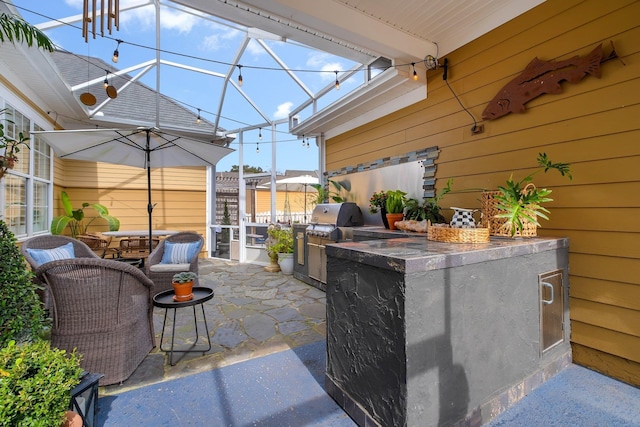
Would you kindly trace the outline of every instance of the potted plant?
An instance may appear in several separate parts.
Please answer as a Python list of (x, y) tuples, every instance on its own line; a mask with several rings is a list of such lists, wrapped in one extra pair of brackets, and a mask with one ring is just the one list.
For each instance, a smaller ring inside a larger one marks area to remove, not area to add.
[[(336, 181), (329, 179), (326, 187), (320, 184), (310, 184), (313, 188), (317, 190), (317, 196), (314, 202), (315, 205), (329, 202), (330, 200), (336, 203), (342, 203), (347, 201), (349, 195), (342, 196), (342, 190), (350, 191), (350, 183), (347, 181)], [(335, 191), (331, 192), (330, 187), (333, 187)]]
[(369, 205), (369, 212), (373, 214), (380, 211), (383, 223), (383, 224), (388, 230), (389, 226), (386, 216), (386, 209), (387, 191), (380, 191), (378, 192), (374, 192), (370, 198)]
[(267, 230), (267, 250), (271, 257), (274, 253), (276, 255), (279, 268), (284, 274), (293, 274), (293, 254), (294, 250), (293, 243), (293, 229), (290, 227), (284, 227), (279, 224), (271, 224)]
[(442, 189), (435, 197), (425, 198), (422, 204), (416, 199), (412, 198), (407, 199), (405, 205), (405, 218), (408, 220), (413, 220), (420, 221), (429, 220), (432, 224), (441, 223), (446, 223), (446, 220), (441, 211), (441, 208), (439, 202), (444, 196), (450, 192), (453, 179), (449, 179), (445, 188)]
[(19, 344), (11, 340), (0, 351), (0, 426), (62, 426), (65, 421), (71, 398), (71, 390), (79, 383), (82, 370), (80, 366), (80, 356), (74, 352), (69, 355), (66, 351), (50, 347), (49, 341), (41, 340)]
[[(98, 203), (88, 204), (90, 203), (83, 203), (81, 208), (74, 209), (67, 193), (62, 190), (61, 197), (61, 201), (65, 214), (57, 217), (52, 220), (50, 228), (51, 233), (55, 235), (61, 234), (68, 225), (70, 229), (72, 238), (77, 238), (78, 235), (86, 234), (87, 229), (92, 222), (98, 218), (107, 220), (109, 227), (109, 231), (115, 231), (119, 230), (120, 222), (116, 217), (110, 215), (106, 206)], [(84, 209), (91, 206), (99, 215), (90, 218), (85, 223), (85, 216)]]
[(396, 229), (395, 222), (402, 220), (404, 216), (403, 212), (405, 207), (406, 199), (406, 193), (400, 190), (388, 190), (387, 193), (387, 197), (385, 205), (387, 212), (387, 218), (389, 225), (389, 229), (394, 230)]
[(179, 302), (188, 301), (192, 299), (193, 295), (192, 291), (194, 283), (197, 278), (196, 273), (189, 271), (175, 273), (172, 278), (172, 285), (175, 293), (174, 300)]
[[(540, 168), (519, 181), (515, 181), (512, 174), (504, 186), (499, 186), (497, 191), (492, 194), (497, 212), (485, 212), (487, 219), (495, 218), (498, 222), (497, 234), (512, 236), (535, 236), (536, 227), (539, 227), (538, 217), (548, 220), (548, 211), (542, 204), (554, 200), (548, 197), (552, 190), (544, 188), (538, 188), (532, 182), (534, 176), (540, 172), (546, 172), (550, 169), (555, 169), (563, 176), (567, 176), (571, 181), (572, 177), (567, 163), (554, 163), (550, 161), (545, 153), (539, 153), (537, 161)], [(483, 198), (483, 209), (490, 210), (487, 203)]]

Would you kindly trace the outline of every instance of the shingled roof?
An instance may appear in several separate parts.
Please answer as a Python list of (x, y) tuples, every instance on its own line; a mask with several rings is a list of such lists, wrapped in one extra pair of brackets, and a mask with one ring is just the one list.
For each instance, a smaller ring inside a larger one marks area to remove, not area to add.
[[(156, 91), (139, 81), (133, 81), (133, 77), (128, 74), (116, 75), (119, 70), (98, 58), (78, 55), (61, 51), (54, 51), (52, 55), (52, 59), (60, 71), (62, 78), (72, 87), (80, 85), (78, 89), (74, 91), (74, 96), (79, 98), (82, 93), (88, 92), (94, 95), (97, 101), (90, 109), (96, 108), (106, 101), (105, 105), (95, 114), (91, 118), (91, 122), (104, 127), (119, 127), (123, 125), (146, 126), (151, 127), (156, 125)], [(166, 130), (170, 129), (212, 136), (211, 140), (217, 139), (214, 124), (204, 119), (197, 125), (197, 113), (183, 106), (167, 96), (160, 94), (158, 99), (160, 120), (159, 127)], [(117, 89), (117, 96), (114, 100), (108, 97), (102, 82), (106, 76), (110, 84)], [(96, 79), (100, 82), (83, 88), (82, 83)], [(218, 136), (223, 129), (219, 128)]]

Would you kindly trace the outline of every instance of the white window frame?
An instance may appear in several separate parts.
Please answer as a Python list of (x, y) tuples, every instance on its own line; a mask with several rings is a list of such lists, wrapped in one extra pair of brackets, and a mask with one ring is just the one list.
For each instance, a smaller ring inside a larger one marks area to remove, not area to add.
[[(25, 233), (16, 233), (14, 230), (15, 237), (20, 241), (36, 235), (48, 234), (53, 212), (54, 164), (53, 153), (50, 147), (44, 142), (49, 151), (49, 178), (38, 177), (34, 175), (34, 162), (35, 150), (31, 149), (31, 141), (29, 141), (29, 164), (28, 173), (17, 172), (13, 170), (9, 169), (0, 183), (0, 219), (5, 220), (4, 216), (5, 210), (5, 188), (6, 178), (11, 175), (26, 179), (26, 226)], [(47, 187), (46, 192), (46, 202), (47, 206), (46, 210), (45, 229), (35, 232), (33, 231), (34, 207), (34, 185), (35, 181), (45, 183)], [(21, 114), (29, 120), (29, 132), (33, 131), (35, 126), (42, 130), (49, 130), (50, 126), (43, 125), (40, 121), (39, 116), (30, 108), (18, 99), (10, 99), (2, 98), (0, 101), (0, 109), (5, 109), (9, 107)], [(11, 116), (5, 112), (1, 118), (5, 124), (7, 120), (11, 120)]]

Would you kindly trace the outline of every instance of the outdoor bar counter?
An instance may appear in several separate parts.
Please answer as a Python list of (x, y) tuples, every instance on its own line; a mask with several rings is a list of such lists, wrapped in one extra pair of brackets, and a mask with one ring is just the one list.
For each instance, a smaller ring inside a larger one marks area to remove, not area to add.
[(328, 392), (360, 426), (395, 426), (480, 425), (491, 419), (570, 363), (568, 303), (568, 238), (539, 238), (523, 239), (491, 238), (490, 243), (476, 244), (442, 243), (428, 241), (424, 236), (359, 241), (354, 232), (354, 241), (327, 245), (327, 352), (326, 387)]

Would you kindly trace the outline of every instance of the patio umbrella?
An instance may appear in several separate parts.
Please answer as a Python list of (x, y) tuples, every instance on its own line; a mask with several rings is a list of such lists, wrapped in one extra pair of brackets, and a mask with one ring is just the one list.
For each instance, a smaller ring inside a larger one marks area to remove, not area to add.
[(289, 190), (299, 192), (304, 191), (304, 220), (306, 223), (307, 203), (307, 189), (308, 185), (313, 184), (319, 184), (319, 178), (308, 175), (304, 175), (302, 176), (298, 176), (286, 178), (281, 179), (276, 181), (276, 189), (280, 188), (283, 184), (287, 193)]
[(147, 179), (149, 235), (150, 250), (152, 250), (152, 215), (153, 207), (151, 195), (151, 165), (157, 168), (187, 166), (213, 166), (221, 159), (234, 150), (205, 141), (181, 135), (169, 133), (156, 128), (138, 128), (134, 129), (94, 129), (43, 131), (31, 132), (35, 135), (41, 135), (53, 149), (58, 157), (71, 159), (118, 164), (147, 169)]

